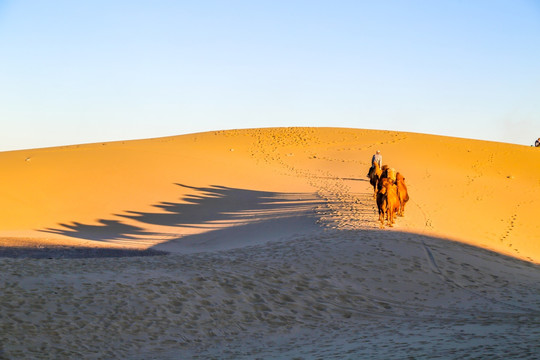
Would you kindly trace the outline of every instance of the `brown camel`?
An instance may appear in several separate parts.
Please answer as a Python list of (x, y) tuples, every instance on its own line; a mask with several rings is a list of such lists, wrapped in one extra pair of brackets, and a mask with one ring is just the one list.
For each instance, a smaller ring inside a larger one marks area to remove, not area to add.
[(399, 210), (399, 200), (397, 194), (397, 186), (391, 182), (388, 178), (383, 178), (380, 182), (381, 187), (376, 196), (380, 224), (381, 228), (384, 227), (384, 221), (386, 217), (388, 227), (392, 227), (395, 222), (394, 218), (394, 214)]
[(409, 199), (408, 191), (405, 183), (405, 179), (402, 174), (398, 172), (396, 175), (397, 194), (399, 201), (399, 208), (398, 215), (400, 216), (404, 216), (404, 209), (405, 205)]
[(379, 181), (382, 171), (379, 166), (377, 162), (373, 162), (373, 166), (372, 169), (369, 174), (370, 178), (370, 183), (373, 187), (374, 191), (374, 197), (376, 197), (377, 191), (377, 185)]

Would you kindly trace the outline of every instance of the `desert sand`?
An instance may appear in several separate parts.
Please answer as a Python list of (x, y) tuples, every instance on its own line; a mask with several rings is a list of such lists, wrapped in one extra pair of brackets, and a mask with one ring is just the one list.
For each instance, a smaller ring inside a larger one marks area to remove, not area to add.
[[(89, 144), (1, 153), (0, 206), (0, 358), (171, 359), (183, 358), (250, 359), (464, 358), (535, 359), (540, 351), (540, 233), (538, 205), (540, 198), (540, 151), (532, 147), (412, 133), (338, 128), (272, 128), (210, 132), (155, 139)], [(374, 151), (381, 150), (384, 162), (404, 174), (411, 199), (393, 227), (380, 228), (372, 188), (366, 176)]]

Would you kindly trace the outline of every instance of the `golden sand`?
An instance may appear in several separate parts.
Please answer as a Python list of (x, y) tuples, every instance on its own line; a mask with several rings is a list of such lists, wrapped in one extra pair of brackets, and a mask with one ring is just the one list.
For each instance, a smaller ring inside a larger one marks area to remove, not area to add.
[[(3, 202), (0, 212), (0, 237), (5, 245), (16, 243), (59, 243), (77, 246), (122, 246), (148, 248), (170, 239), (209, 230), (198, 224), (197, 228), (180, 225), (173, 218), (156, 225), (128, 216), (133, 213), (162, 214), (170, 210), (160, 205), (182, 203), (212, 187), (285, 194), (321, 194), (339, 186), (352, 202), (356, 194), (368, 191), (369, 185), (365, 176), (373, 153), (380, 149), (385, 163), (405, 175), (411, 198), (404, 218), (398, 220), (396, 230), (432, 235), (463, 242), (536, 263), (540, 262), (540, 232), (537, 209), (540, 196), (540, 152), (535, 148), (509, 144), (400, 132), (331, 128), (274, 128), (213, 132), (145, 140), (91, 144), (0, 153), (0, 162), (5, 173), (0, 179), (0, 192)], [(354, 224), (354, 215), (348, 213), (348, 227), (366, 227), (366, 222)], [(199, 204), (197, 211), (204, 213), (215, 203)], [(225, 220), (211, 225), (213, 229), (234, 224)], [(331, 202), (335, 212), (347, 204)], [(371, 203), (363, 205), (364, 211), (374, 211)], [(202, 216), (193, 221), (208, 221)], [(230, 202), (239, 200), (231, 195)]]
[[(5, 173), (0, 178), (0, 359), (128, 359), (381, 358), (451, 358), (536, 359), (540, 350), (538, 335), (540, 312), (538, 202), (540, 198), (540, 150), (522, 146), (399, 132), (325, 128), (278, 128), (204, 133), (166, 138), (29, 150), (0, 153), (0, 163)], [(374, 151), (381, 150), (384, 162), (404, 174), (411, 199), (393, 228), (380, 229), (373, 192), (366, 175)]]

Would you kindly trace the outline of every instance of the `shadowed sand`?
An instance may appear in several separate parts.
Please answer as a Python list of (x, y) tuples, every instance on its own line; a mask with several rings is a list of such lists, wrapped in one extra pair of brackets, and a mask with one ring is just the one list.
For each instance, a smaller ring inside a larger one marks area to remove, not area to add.
[[(533, 359), (540, 350), (537, 330), (540, 325), (540, 243), (537, 206), (540, 194), (539, 150), (530, 147), (409, 133), (327, 128), (282, 128), (216, 132), (165, 138), (0, 153), (0, 163), (7, 174), (0, 179), (0, 193), (3, 199), (0, 216), (0, 264), (3, 274), (0, 283), (0, 358), (214, 358), (452, 358)], [(385, 163), (404, 173), (411, 198), (394, 228), (379, 229), (372, 189), (365, 176), (372, 154), (380, 148)]]

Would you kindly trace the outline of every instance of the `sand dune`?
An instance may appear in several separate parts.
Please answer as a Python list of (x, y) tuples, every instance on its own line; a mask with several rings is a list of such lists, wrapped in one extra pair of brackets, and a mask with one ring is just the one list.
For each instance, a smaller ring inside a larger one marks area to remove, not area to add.
[[(16, 151), (0, 153), (4, 175), (0, 179), (0, 243), (1, 286), (0, 301), (0, 358), (178, 358), (179, 354), (185, 358), (403, 358), (409, 356), (421, 358), (533, 358), (540, 349), (537, 330), (540, 323), (540, 232), (537, 209), (540, 196), (540, 150), (523, 146), (400, 132), (328, 128), (277, 128), (213, 132), (155, 139)], [(379, 229), (372, 190), (366, 176), (371, 156), (380, 148), (384, 162), (404, 174), (411, 199), (394, 228)]]
[[(118, 245), (145, 248), (176, 238), (230, 225), (248, 216), (268, 216), (264, 198), (273, 201), (280, 197), (310, 197), (314, 202), (336, 196), (339, 208), (368, 190), (365, 176), (373, 151), (381, 148), (385, 162), (404, 174), (412, 196), (405, 219), (398, 224), (399, 229), (453, 239), (538, 263), (540, 259), (539, 227), (535, 210), (540, 191), (539, 150), (515, 145), (406, 133), (343, 129), (288, 128), (216, 132), (147, 140), (84, 145), (0, 153), (0, 160), (6, 174), (0, 179), (0, 189), (3, 200), (0, 217), (0, 237), (33, 239), (37, 242), (54, 241), (92, 246)], [(347, 220), (353, 228), (359, 226), (353, 213), (337, 220), (342, 228)], [(239, 215), (214, 219), (208, 212), (235, 212)], [(192, 221), (196, 228), (185, 224), (186, 220)], [(184, 212), (198, 213), (187, 218)], [(149, 217), (163, 219), (145, 221)]]

